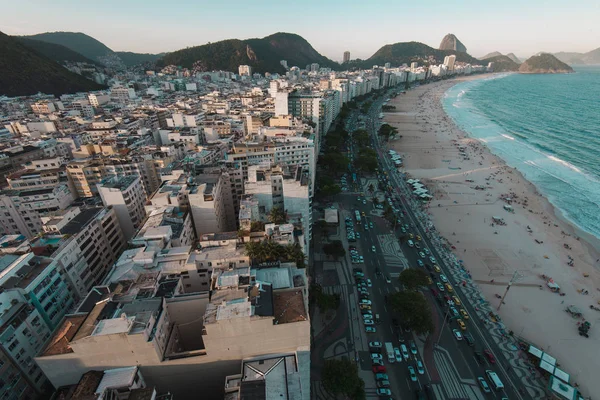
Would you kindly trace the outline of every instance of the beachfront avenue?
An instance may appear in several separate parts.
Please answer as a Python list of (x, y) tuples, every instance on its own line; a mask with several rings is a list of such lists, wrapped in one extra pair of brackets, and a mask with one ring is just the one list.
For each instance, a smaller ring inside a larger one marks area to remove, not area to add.
[[(430, 240), (429, 233), (410, 200), (410, 192), (385, 148), (385, 142), (376, 135), (380, 125), (381, 108), (388, 94), (373, 98), (369, 113), (359, 115), (359, 111), (351, 112), (344, 123), (349, 133), (359, 128), (365, 128), (371, 135), (371, 147), (378, 152), (379, 175), (370, 176), (354, 170), (347, 176), (357, 173), (357, 180), (353, 188), (335, 197), (333, 205), (340, 209), (338, 235), (329, 239), (340, 239), (347, 250), (352, 245), (364, 260), (364, 264), (353, 264), (351, 254), (342, 261), (343, 271), (338, 271), (338, 281), (328, 290), (341, 295), (346, 319), (344, 333), (339, 337), (335, 329), (326, 330), (313, 357), (345, 356), (356, 360), (359, 365), (359, 375), (365, 382), (366, 397), (380, 397), (385, 392), (376, 392), (379, 387), (389, 388), (392, 398), (421, 398), (439, 399), (488, 397), (518, 399), (539, 398), (543, 393), (534, 382), (529, 388), (521, 379), (524, 375), (516, 373), (480, 318), (477, 305), (471, 304), (473, 292), (463, 293), (462, 282), (446, 262), (446, 255), (440, 253)], [(420, 264), (432, 280), (430, 287), (422, 290), (432, 308), (435, 330), (425, 338), (407, 330), (401, 322), (401, 317), (393, 312), (387, 301), (388, 296), (402, 289), (397, 278), (405, 266), (417, 269)], [(390, 198), (400, 217), (395, 231), (372, 201), (375, 196), (385, 199)], [(370, 346), (374, 341), (390, 345), (403, 353), (402, 345), (415, 350), (391, 363), (384, 348), (377, 350)], [(381, 354), (388, 379), (381, 381), (372, 371), (374, 354)], [(365, 309), (358, 305), (368, 297), (375, 333), (368, 333), (363, 322)], [(346, 217), (353, 219), (358, 234), (355, 242), (349, 243), (343, 227)], [(358, 267), (364, 274), (364, 281), (368, 281), (368, 287), (357, 286), (352, 271)], [(490, 377), (497, 375), (504, 387), (494, 391)], [(367, 193), (370, 187), (381, 184), (386, 190), (372, 194)], [(350, 160), (356, 155), (358, 146), (349, 143), (348, 150)], [(410, 234), (419, 248), (409, 246), (408, 242), (399, 238)], [(315, 262), (316, 275), (325, 272), (324, 263)], [(315, 398), (326, 397), (321, 390), (313, 385)], [(439, 266), (439, 272), (434, 269), (428, 257), (433, 257)], [(359, 224), (354, 217), (357, 210), (363, 217)], [(426, 263), (422, 253), (426, 248), (428, 252)], [(341, 337), (345, 338), (345, 346), (339, 346)], [(327, 349), (328, 341), (336, 350)], [(414, 375), (409, 367), (419, 371)]]

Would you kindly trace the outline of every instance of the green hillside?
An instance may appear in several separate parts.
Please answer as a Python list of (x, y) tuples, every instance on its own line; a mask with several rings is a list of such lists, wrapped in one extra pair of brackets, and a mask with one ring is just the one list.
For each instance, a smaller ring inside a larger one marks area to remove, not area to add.
[(113, 53), (113, 51), (101, 42), (83, 33), (77, 32), (48, 32), (24, 37), (27, 38), (60, 45), (64, 46), (90, 59), (97, 61), (99, 57), (102, 57)]
[(103, 89), (103, 86), (69, 71), (57, 63), (34, 50), (24, 45), (19, 41), (1, 32), (0, 33), (0, 73), (0, 95), (6, 95), (10, 97), (35, 94), (39, 92), (57, 95), (86, 91)]
[(504, 55), (500, 55), (494, 57), (488, 58), (484, 61), (493, 63), (493, 72), (500, 72), (519, 71), (519, 65), (509, 57)]
[(261, 39), (252, 39), (244, 40), (232, 39), (184, 49), (169, 53), (157, 61), (157, 66), (175, 65), (190, 68), (195, 67), (203, 71), (218, 70), (237, 71), (239, 65), (251, 65), (255, 71), (260, 73), (271, 72), (277, 72), (281, 73), (285, 71), (279, 60), (286, 60), (289, 66), (297, 66), (302, 68), (311, 63), (317, 63), (323, 67), (329, 67), (333, 69), (339, 69), (340, 65), (321, 55), (304, 39), (298, 35), (287, 33), (277, 33)]
[(422, 65), (438, 64), (443, 63), (445, 56), (454, 54), (458, 62), (465, 62), (473, 64), (480, 64), (480, 61), (466, 53), (452, 50), (439, 50), (419, 42), (402, 42), (383, 46), (367, 60), (359, 61), (358, 67), (363, 68), (369, 68), (375, 65), (383, 65), (387, 62), (391, 63), (394, 68), (405, 63), (417, 62)]
[(53, 60), (60, 63), (67, 61), (74, 62), (83, 62), (91, 64), (100, 64), (95, 61), (88, 58), (79, 53), (72, 50), (64, 46), (52, 43), (26, 38), (28, 37), (21, 37), (16, 36), (12, 37), (24, 45)]
[(573, 72), (573, 69), (567, 64), (561, 61), (553, 55), (548, 53), (542, 53), (536, 56), (533, 56), (526, 60), (519, 68), (519, 72), (524, 73), (566, 73)]
[(118, 57), (122, 60), (123, 64), (129, 67), (142, 64), (149, 63), (153, 63), (157, 61), (161, 57), (165, 55), (163, 54), (137, 53), (131, 52), (115, 52)]

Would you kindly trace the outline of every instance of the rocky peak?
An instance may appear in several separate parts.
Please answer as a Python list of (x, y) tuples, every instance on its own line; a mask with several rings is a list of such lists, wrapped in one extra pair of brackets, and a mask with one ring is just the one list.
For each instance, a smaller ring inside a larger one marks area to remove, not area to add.
[(455, 35), (450, 33), (445, 36), (442, 40), (439, 47), (440, 50), (453, 50), (467, 53), (467, 49), (464, 45)]

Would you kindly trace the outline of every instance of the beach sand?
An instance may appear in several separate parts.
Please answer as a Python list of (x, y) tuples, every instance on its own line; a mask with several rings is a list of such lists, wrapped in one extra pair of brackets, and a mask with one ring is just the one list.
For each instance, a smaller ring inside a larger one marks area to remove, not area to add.
[[(421, 86), (391, 100), (388, 104), (396, 106), (396, 110), (385, 114), (385, 121), (398, 128), (401, 136), (388, 144), (403, 157), (405, 172), (411, 177), (421, 179), (435, 198), (425, 207), (440, 235), (456, 248), (454, 253), (463, 263), (494, 309), (500, 304), (495, 294), (502, 295), (515, 270), (522, 276), (511, 288), (499, 313), (507, 329), (539, 346), (556, 358), (561, 366), (586, 395), (600, 393), (600, 380), (596, 379), (599, 366), (600, 312), (589, 308), (592, 303), (600, 308), (600, 273), (594, 266), (599, 258), (595, 245), (584, 239), (582, 233), (557, 214), (553, 206), (520, 173), (492, 154), (484, 144), (467, 136), (444, 112), (440, 100), (448, 88), (466, 79), (480, 79), (482, 76), (455, 79)], [(580, 337), (577, 330), (577, 320), (563, 310), (570, 305), (575, 305), (583, 311), (583, 315), (592, 325), (589, 338)], [(541, 274), (552, 277), (566, 295), (562, 296), (549, 290)], [(513, 198), (514, 213), (504, 210), (506, 196)], [(507, 225), (492, 224), (494, 216), (503, 218)], [(574, 267), (567, 266), (568, 256), (574, 257)], [(578, 293), (579, 289), (588, 290), (589, 296)], [(459, 146), (465, 148), (462, 155)]]

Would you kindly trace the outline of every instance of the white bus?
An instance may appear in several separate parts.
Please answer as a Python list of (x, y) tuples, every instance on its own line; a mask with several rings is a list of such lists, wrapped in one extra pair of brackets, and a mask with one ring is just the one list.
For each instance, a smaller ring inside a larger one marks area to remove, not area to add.
[(491, 383), (495, 390), (500, 390), (504, 388), (503, 384), (496, 373), (490, 370), (486, 370), (486, 373)]

